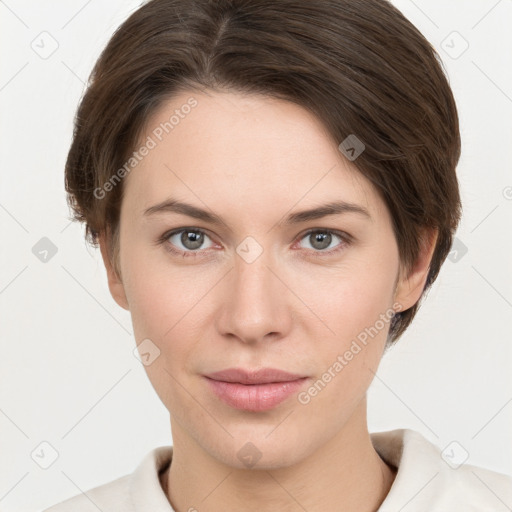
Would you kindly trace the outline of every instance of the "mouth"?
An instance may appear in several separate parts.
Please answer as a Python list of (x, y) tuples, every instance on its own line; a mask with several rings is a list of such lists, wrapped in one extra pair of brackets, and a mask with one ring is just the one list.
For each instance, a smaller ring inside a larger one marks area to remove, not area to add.
[(226, 404), (234, 408), (247, 411), (260, 412), (272, 409), (283, 402), (302, 387), (309, 377), (270, 368), (266, 368), (255, 371), (249, 371), (241, 369), (230, 369), (203, 376), (208, 384), (211, 391)]
[(241, 368), (231, 368), (205, 375), (209, 379), (225, 382), (244, 384), (262, 384), (288, 382), (296, 381), (297, 380), (308, 376), (297, 374), (274, 368), (263, 368), (255, 370), (248, 370)]

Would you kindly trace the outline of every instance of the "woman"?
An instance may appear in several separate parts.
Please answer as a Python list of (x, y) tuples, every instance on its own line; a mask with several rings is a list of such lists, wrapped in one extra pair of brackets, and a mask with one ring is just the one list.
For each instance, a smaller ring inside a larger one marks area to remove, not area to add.
[(512, 507), (511, 478), (473, 465), (450, 466), (424, 437), (408, 428), (369, 434), (366, 419), (366, 394), (386, 348), (395, 343), (411, 323), (423, 294), (432, 285), (449, 251), (460, 217), (460, 198), (455, 170), (461, 150), (456, 104), (434, 49), (400, 12), (386, 1), (326, 0), (151, 0), (139, 9), (116, 31), (93, 70), (92, 80), (77, 113), (74, 137), (66, 165), (66, 187), (76, 219), (85, 222), (89, 242), (100, 245), (112, 297), (131, 314), (138, 351), (153, 387), (170, 413), (173, 445), (152, 450), (133, 473), (47, 509), (52, 512), (100, 510), (133, 511), (395, 511), (498, 510), (505, 503)]

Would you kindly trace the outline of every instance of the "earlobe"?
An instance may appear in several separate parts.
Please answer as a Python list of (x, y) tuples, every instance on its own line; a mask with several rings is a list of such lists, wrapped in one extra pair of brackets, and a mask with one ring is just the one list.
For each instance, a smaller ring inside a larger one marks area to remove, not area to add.
[(395, 292), (395, 301), (401, 305), (401, 311), (405, 311), (415, 305), (421, 297), (428, 275), (432, 258), (436, 245), (438, 234), (437, 229), (426, 229), (424, 230), (420, 247), (420, 252), (416, 261), (407, 273), (401, 269)]
[(99, 235), (99, 244), (102, 257), (106, 269), (108, 280), (108, 284), (111, 295), (118, 305), (124, 309), (129, 310), (129, 305), (121, 278), (115, 270), (109, 256), (109, 248), (108, 244), (110, 243), (104, 232)]

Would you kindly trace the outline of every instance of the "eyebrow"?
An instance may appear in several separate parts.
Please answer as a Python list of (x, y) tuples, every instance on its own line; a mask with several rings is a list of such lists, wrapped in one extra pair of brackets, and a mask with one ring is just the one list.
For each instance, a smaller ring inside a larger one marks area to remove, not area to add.
[[(289, 214), (284, 221), (277, 222), (280, 225), (292, 225), (322, 218), (331, 215), (338, 215), (346, 213), (355, 213), (371, 220), (371, 216), (367, 209), (360, 205), (343, 201), (334, 201), (323, 205), (309, 209), (296, 212)], [(150, 216), (167, 213), (175, 213), (182, 214), (215, 225), (226, 225), (221, 217), (209, 211), (175, 199), (168, 199), (145, 210), (143, 216)]]

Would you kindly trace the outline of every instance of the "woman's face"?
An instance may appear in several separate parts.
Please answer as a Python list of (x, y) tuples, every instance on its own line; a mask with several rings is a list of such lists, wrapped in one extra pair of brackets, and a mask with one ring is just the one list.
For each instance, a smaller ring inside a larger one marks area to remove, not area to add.
[[(388, 211), (371, 184), (354, 169), (315, 117), (295, 104), (269, 98), (217, 92), (209, 94), (182, 92), (159, 109), (150, 119), (140, 143), (148, 148), (135, 168), (125, 177), (120, 229), (120, 265), (122, 281), (117, 281), (109, 269), (109, 286), (116, 301), (131, 312), (136, 343), (141, 345), (149, 379), (170, 413), (174, 437), (182, 435), (225, 464), (244, 468), (243, 453), (252, 452), (261, 467), (286, 466), (307, 456), (345, 428), (365, 428), (366, 393), (383, 352), (393, 309), (408, 309), (420, 296), (398, 280), (399, 256)], [(293, 391), (278, 403), (270, 401), (270, 388), (285, 388), (281, 385), (261, 385), (248, 392), (248, 386), (227, 385), (231, 403), (220, 398), (205, 375), (229, 368), (258, 369), (268, 367), (283, 370), (306, 378), (288, 387)], [(179, 201), (204, 212), (200, 218), (167, 208), (148, 211), (167, 201)], [(344, 203), (335, 214), (311, 216), (297, 214), (333, 203)], [(254, 401), (243, 398), (251, 391)]]

